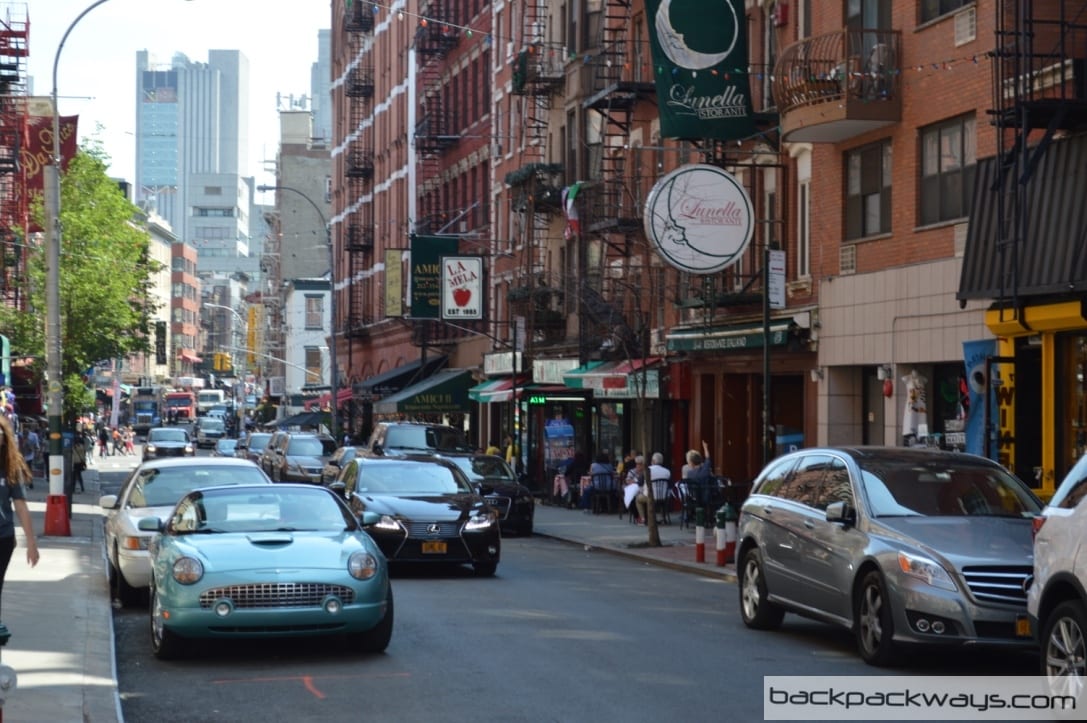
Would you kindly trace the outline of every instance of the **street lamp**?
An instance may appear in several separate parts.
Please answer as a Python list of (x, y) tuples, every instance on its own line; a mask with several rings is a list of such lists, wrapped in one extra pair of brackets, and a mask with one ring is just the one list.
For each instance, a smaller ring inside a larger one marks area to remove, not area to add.
[(310, 204), (320, 219), (325, 230), (326, 244), (329, 260), (330, 286), (330, 300), (329, 307), (330, 319), (329, 350), (331, 361), (329, 378), (332, 409), (330, 417), (330, 431), (333, 438), (339, 440), (337, 420), (338, 412), (338, 361), (336, 348), (336, 271), (335, 256), (332, 243), (331, 228), (324, 214), (316, 202), (305, 193), (293, 187), (276, 184), (277, 185), (258, 185), (256, 190), (260, 192), (273, 191), (289, 191), (295, 193)]

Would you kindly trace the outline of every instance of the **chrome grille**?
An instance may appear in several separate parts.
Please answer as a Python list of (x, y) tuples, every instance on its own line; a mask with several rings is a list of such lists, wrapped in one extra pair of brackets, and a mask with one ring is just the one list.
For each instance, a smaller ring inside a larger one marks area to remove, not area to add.
[[(413, 521), (407, 524), (409, 537), (428, 539), (446, 537), (455, 537), (459, 536), (459, 529), (460, 523), (457, 521), (427, 522)], [(431, 525), (437, 525), (439, 529), (435, 532), (427, 531)]]
[(236, 585), (212, 589), (202, 592), (200, 596), (200, 604), (202, 608), (210, 608), (218, 599), (229, 599), (237, 609), (319, 607), (326, 596), (333, 595), (337, 597), (346, 605), (354, 602), (354, 592), (350, 587), (321, 583), (254, 583), (242, 585)]
[(986, 566), (966, 567), (962, 569), (962, 574), (972, 594), (978, 601), (1011, 604), (1026, 604), (1026, 593), (1023, 588), (1023, 582), (1034, 572), (1030, 566), (1010, 566)]

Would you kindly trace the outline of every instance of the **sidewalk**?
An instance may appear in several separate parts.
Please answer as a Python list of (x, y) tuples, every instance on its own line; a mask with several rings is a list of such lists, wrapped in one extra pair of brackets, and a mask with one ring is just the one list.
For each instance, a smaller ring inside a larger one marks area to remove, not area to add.
[(17, 676), (16, 688), (7, 693), (0, 712), (7, 721), (115, 723), (121, 719), (114, 662), (112, 616), (103, 547), (102, 519), (97, 503), (99, 495), (98, 468), (85, 471), (86, 492), (75, 494), (70, 522), (71, 537), (43, 537), (48, 482), (39, 478), (27, 493), (40, 553), (39, 565), (32, 569), (26, 562), (25, 541), (21, 529), (17, 527), (17, 545), (6, 575), (2, 605), (2, 619), (12, 637), (0, 651), (3, 664), (14, 669)]
[[(18, 685), (3, 699), (1, 712), (8, 721), (54, 723), (116, 723), (123, 720), (117, 688), (111, 606), (103, 547), (102, 517), (97, 504), (100, 492), (98, 471), (121, 471), (136, 465), (138, 457), (95, 458), (96, 467), (85, 472), (86, 492), (75, 494), (70, 537), (43, 537), (47, 491), (45, 480), (36, 480), (35, 488), (28, 491), (29, 505), (39, 539), (40, 561), (35, 569), (27, 566), (22, 531), (17, 532), (18, 545), (7, 572), (2, 617), (12, 637), (0, 651), (3, 664), (15, 669)], [(716, 542), (712, 526), (705, 529), (705, 563), (696, 562), (696, 530), (679, 528), (679, 513), (672, 514), (672, 524), (659, 526), (662, 547), (647, 548), (648, 530), (616, 515), (590, 515), (582, 511), (537, 504), (535, 516), (535, 534), (581, 545), (588, 551), (620, 555), (650, 564), (735, 582), (734, 565), (716, 566)]]
[[(648, 534), (647, 527), (634, 524), (616, 514), (593, 515), (577, 509), (572, 510), (538, 503), (535, 510), (534, 534), (582, 544), (589, 550), (600, 550), (681, 571), (720, 578), (732, 582), (736, 581), (735, 566), (730, 563), (720, 567), (716, 566), (716, 541), (713, 526), (706, 527), (704, 537), (706, 562), (697, 562), (696, 534), (693, 528), (680, 528), (680, 513), (671, 513), (671, 524), (658, 526), (662, 547), (647, 547)], [(706, 517), (712, 521), (712, 512)]]

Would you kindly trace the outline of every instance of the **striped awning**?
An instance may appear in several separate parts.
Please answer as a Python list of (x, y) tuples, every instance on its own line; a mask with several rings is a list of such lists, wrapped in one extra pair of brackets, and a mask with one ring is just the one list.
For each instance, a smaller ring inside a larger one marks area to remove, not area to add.
[[(479, 403), (498, 403), (509, 402), (513, 397), (514, 379), (511, 375), (487, 380), (473, 387), (468, 390), (469, 398)], [(522, 388), (531, 382), (527, 376), (517, 378), (517, 387)]]

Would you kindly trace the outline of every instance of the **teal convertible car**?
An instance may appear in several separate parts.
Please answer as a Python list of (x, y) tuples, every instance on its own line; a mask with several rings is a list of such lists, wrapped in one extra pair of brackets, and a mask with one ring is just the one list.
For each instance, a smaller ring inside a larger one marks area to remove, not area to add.
[(308, 485), (282, 484), (203, 488), (183, 496), (167, 519), (147, 517), (138, 522), (140, 530), (160, 532), (151, 542), (150, 624), (153, 654), (162, 659), (182, 653), (188, 641), (195, 638), (256, 638), (261, 637), (338, 636), (358, 652), (381, 653), (390, 643), (394, 619), (393, 596), (386, 559), (339, 496), (325, 488)]

